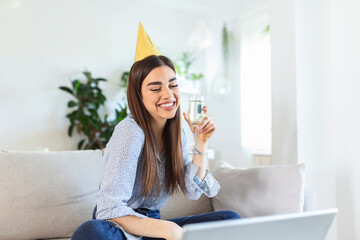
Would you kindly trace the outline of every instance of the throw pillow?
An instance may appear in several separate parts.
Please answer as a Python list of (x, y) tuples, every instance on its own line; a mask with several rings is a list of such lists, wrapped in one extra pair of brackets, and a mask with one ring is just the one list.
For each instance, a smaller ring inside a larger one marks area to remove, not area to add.
[(238, 213), (241, 217), (246, 218), (250, 217), (301, 212), (303, 211), (304, 201), (304, 164), (278, 165), (242, 169), (233, 167), (227, 163), (222, 161), (216, 166), (213, 174), (220, 184), (221, 188), (217, 196), (212, 199), (213, 207), (215, 211), (220, 210), (232, 210)]

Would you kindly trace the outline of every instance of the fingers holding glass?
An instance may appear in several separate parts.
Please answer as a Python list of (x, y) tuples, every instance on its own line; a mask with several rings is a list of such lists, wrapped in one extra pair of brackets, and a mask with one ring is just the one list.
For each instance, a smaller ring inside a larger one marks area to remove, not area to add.
[(209, 107), (205, 106), (203, 108), (205, 118), (207, 113), (208, 108)]
[(205, 117), (201, 124), (199, 126), (199, 133), (205, 132), (213, 122), (210, 117)]

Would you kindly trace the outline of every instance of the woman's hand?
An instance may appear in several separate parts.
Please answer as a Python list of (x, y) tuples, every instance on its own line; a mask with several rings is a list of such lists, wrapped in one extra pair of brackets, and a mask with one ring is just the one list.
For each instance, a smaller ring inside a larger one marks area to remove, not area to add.
[[(205, 106), (203, 107), (205, 114), (205, 116), (202, 122), (199, 124), (198, 128), (198, 134), (197, 139), (198, 137), (198, 143), (202, 144), (206, 144), (207, 143), (209, 139), (215, 131), (216, 129), (216, 124), (212, 121), (210, 117), (207, 116), (207, 106)], [(183, 114), (185, 119), (187, 122), (194, 135), (196, 127), (193, 127), (191, 124), (187, 113), (184, 112)]]
[(183, 230), (180, 226), (173, 222), (169, 221), (168, 222), (169, 225), (168, 230), (169, 230), (166, 239), (169, 240), (181, 240), (183, 234)]

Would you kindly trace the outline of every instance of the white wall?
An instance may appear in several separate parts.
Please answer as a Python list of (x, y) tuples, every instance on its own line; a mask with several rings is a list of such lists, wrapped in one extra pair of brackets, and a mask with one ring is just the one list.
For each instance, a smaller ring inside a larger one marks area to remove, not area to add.
[[(288, 2), (275, 0), (277, 4), (284, 3), (287, 9), (275, 8), (271, 15), (282, 14), (283, 20), (277, 22), (277, 27), (286, 29), (288, 25), (287, 21), (294, 22), (294, 39), (285, 39), (284, 45), (295, 43), (295, 77), (289, 81), (296, 82), (297, 146), (298, 162), (305, 162), (307, 170), (306, 185), (316, 192), (318, 200), (318, 208), (339, 207), (339, 213), (326, 239), (352, 240), (360, 239), (359, 229), (355, 227), (360, 225), (359, 215), (360, 211), (358, 204), (360, 195), (358, 174), (360, 167), (357, 157), (358, 153), (360, 129), (359, 125), (360, 117), (357, 105), (360, 101), (358, 90), (360, 86), (359, 70), (360, 54), (360, 18), (357, 13), (360, 6), (360, 2), (353, 0), (342, 1), (338, 0), (330, 0), (310, 1), (298, 0), (292, 1), (295, 5)], [(277, 11), (295, 12), (295, 16), (283, 14)], [(273, 50), (274, 57), (284, 54), (275, 49)], [(279, 145), (277, 151), (286, 151)], [(283, 131), (292, 130), (284, 126)], [(283, 79), (285, 84), (290, 79)], [(276, 71), (281, 71), (280, 65)], [(277, 32), (272, 31), (272, 36)], [(272, 24), (272, 29), (276, 28)], [(284, 111), (289, 111), (286, 107)]]
[[(311, 189), (316, 192), (318, 199), (318, 209), (336, 207), (335, 168), (335, 163), (331, 153), (331, 140), (332, 136), (331, 121), (331, 106), (332, 102), (331, 95), (331, 73), (330, 26), (330, 8), (329, 1), (324, 0), (318, 1), (305, 1), (301, 0), (296, 2), (296, 78), (298, 138), (298, 161), (306, 163), (306, 188)], [(337, 225), (335, 220), (332, 226), (327, 239), (337, 239)]]
[(347, 239), (351, 240), (360, 239), (360, 205), (360, 179), (359, 175), (360, 169), (359, 152), (360, 140), (359, 142), (360, 130), (360, 109), (359, 111), (360, 96), (359, 92), (360, 86), (360, 70), (359, 66), (360, 60), (360, 17), (357, 10), (360, 9), (360, 2), (356, 0), (331, 0), (330, 18), (331, 29), (331, 33), (330, 37), (331, 41), (331, 51), (332, 97), (330, 103), (332, 107), (331, 115), (332, 143), (331, 147), (332, 151), (332, 158), (335, 163), (336, 175), (337, 206), (339, 207), (338, 227), (339, 226), (338, 240)]
[(296, 52), (295, 45), (295, 1), (270, 0), (270, 17), (271, 45), (272, 57), (271, 55), (272, 112), (272, 160), (273, 164), (297, 163), (297, 124), (296, 101), (296, 77), (295, 56)]
[(68, 110), (66, 106), (69, 96), (57, 88), (62, 85), (70, 85), (69, 79), (79, 76), (86, 67), (94, 76), (107, 78), (109, 82), (101, 85), (105, 88), (108, 97), (109, 107), (112, 113), (119, 90), (118, 86), (121, 73), (131, 67), (134, 59), (138, 25), (141, 20), (151, 38), (163, 54), (173, 58), (179, 57), (182, 51), (187, 50), (186, 41), (196, 20), (201, 16), (154, 1), (126, 1), (106, 0), (101, 2), (93, 0), (79, 0), (75, 1), (67, 0), (58, 1), (52, 0), (34, 0), (30, 1), (22, 1), (22, 6), (16, 9), (0, 8), (0, 115), (1, 119), (0, 130), (0, 149), (34, 150), (47, 147), (51, 150), (57, 150), (76, 149), (79, 137), (69, 138), (67, 134), (68, 121), (65, 117)]

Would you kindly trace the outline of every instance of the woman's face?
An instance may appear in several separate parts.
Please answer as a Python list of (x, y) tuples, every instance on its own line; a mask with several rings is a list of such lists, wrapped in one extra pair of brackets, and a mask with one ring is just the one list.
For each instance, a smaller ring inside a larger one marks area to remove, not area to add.
[(162, 122), (174, 118), (180, 103), (180, 94), (177, 80), (174, 71), (168, 66), (164, 65), (153, 69), (147, 76), (144, 80), (141, 87), (141, 93), (145, 107), (155, 121)]

